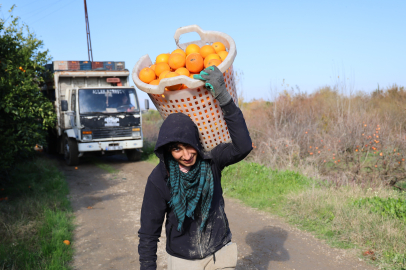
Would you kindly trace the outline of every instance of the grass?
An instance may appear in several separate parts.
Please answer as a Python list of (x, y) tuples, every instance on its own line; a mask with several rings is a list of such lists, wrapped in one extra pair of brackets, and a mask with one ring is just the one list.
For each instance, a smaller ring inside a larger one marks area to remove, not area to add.
[(73, 214), (67, 196), (69, 192), (68, 187), (63, 175), (58, 169), (55, 162), (43, 157), (37, 157), (32, 161), (28, 161), (18, 164), (11, 175), (12, 182), (1, 189), (0, 196), (7, 199), (0, 202), (0, 269), (8, 270), (29, 269), (70, 269), (69, 264), (73, 255), (72, 247), (64, 244), (63, 240), (72, 240), (73, 222)]
[(224, 194), (233, 197), (239, 198), (250, 206), (261, 209), (268, 209), (274, 212), (278, 212), (286, 200), (286, 194), (294, 192), (298, 192), (311, 186), (312, 181), (298, 173), (290, 171), (283, 171), (273, 170), (260, 164), (243, 161), (235, 165), (225, 168), (222, 173), (222, 184)]
[(375, 197), (384, 198), (401, 198), (405, 199), (405, 197), (395, 191), (382, 187), (374, 189), (364, 189), (357, 186), (351, 187), (325, 188), (311, 190), (307, 190), (295, 195), (289, 194), (287, 197), (287, 202), (284, 208), (288, 220), (293, 223), (306, 230), (311, 231), (319, 237), (328, 241), (331, 245), (342, 248), (348, 248), (357, 247), (359, 254), (366, 251), (372, 251), (373, 256), (368, 257), (373, 261), (379, 264), (382, 269), (406, 269), (406, 236), (404, 232), (406, 231), (406, 223), (400, 219), (378, 213), (366, 205), (363, 207), (358, 206), (353, 202), (365, 198)]
[(406, 223), (400, 219), (374, 212), (366, 206), (361, 207), (353, 202), (362, 198), (374, 197), (406, 199), (406, 196), (398, 192), (384, 187), (370, 188), (362, 188), (358, 186), (344, 186), (338, 187), (319, 183), (296, 172), (274, 170), (259, 164), (242, 161), (223, 170), (222, 183), (225, 195), (240, 199), (249, 206), (265, 210), (283, 217), (289, 222), (296, 225), (300, 228), (311, 232), (318, 237), (326, 240), (330, 245), (340, 248), (351, 248), (360, 255), (365, 251), (369, 252), (367, 258), (370, 262), (379, 264), (382, 269), (393, 269), (402, 270), (406, 269)]

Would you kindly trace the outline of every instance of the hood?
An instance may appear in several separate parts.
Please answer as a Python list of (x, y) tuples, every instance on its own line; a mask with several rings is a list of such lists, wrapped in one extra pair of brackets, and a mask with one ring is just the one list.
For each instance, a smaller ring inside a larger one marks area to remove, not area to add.
[(182, 113), (175, 113), (169, 115), (164, 121), (160, 129), (156, 145), (154, 151), (158, 158), (162, 161), (164, 160), (164, 146), (169, 143), (174, 142), (178, 142), (188, 144), (195, 148), (199, 152), (200, 157), (204, 158), (203, 148), (200, 142), (198, 129), (194, 122), (186, 115)]

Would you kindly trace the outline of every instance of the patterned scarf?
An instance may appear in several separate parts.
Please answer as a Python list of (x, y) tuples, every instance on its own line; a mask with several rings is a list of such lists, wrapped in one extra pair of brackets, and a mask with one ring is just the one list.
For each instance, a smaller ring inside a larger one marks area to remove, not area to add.
[(187, 174), (180, 171), (179, 164), (170, 154), (165, 155), (165, 156), (165, 163), (167, 164), (169, 171), (169, 178), (168, 185), (171, 190), (171, 198), (169, 202), (170, 207), (172, 208), (178, 220), (178, 225), (177, 230), (180, 231), (182, 227), (185, 217), (185, 215), (193, 219), (194, 219), (194, 211), (201, 197), (202, 199), (201, 207), (202, 221), (199, 231), (202, 231), (208, 218), (214, 190), (213, 175), (210, 165), (210, 163), (197, 157), (196, 162), (189, 171)]

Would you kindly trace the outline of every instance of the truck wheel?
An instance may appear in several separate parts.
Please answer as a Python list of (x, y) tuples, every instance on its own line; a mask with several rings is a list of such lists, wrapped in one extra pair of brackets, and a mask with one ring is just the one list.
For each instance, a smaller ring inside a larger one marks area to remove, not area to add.
[(78, 148), (76, 140), (75, 140), (71, 138), (65, 137), (64, 142), (64, 157), (67, 164), (67, 165), (72, 166), (76, 165), (79, 163), (79, 159), (78, 154), (79, 156)]
[(139, 150), (135, 149), (129, 149), (131, 150), (126, 150), (125, 152), (129, 161), (140, 161), (141, 159), (141, 152)]

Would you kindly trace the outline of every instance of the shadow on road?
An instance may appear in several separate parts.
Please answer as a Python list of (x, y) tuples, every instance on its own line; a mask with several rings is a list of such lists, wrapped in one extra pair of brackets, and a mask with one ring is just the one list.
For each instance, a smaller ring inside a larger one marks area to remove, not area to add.
[[(130, 163), (125, 155), (103, 156), (90, 156), (81, 158), (78, 166), (67, 166), (62, 155), (49, 155), (49, 157), (58, 161), (60, 169), (63, 171), (67, 179), (68, 184), (72, 194), (74, 194), (71, 199), (73, 206), (75, 210), (83, 209), (88, 207), (92, 207), (99, 202), (104, 202), (114, 200), (119, 197), (127, 196), (126, 192), (115, 194), (107, 193), (106, 195), (105, 191), (129, 179), (120, 175), (119, 172), (122, 172), (122, 167)], [(99, 206), (98, 209), (102, 209), (104, 208)]]
[[(288, 232), (279, 227), (268, 226), (263, 229), (257, 232), (253, 233), (249, 233), (246, 237), (245, 241), (251, 248), (253, 252), (249, 255), (244, 257), (242, 260), (245, 267), (249, 266), (249, 269), (267, 270), (271, 261), (286, 261), (290, 259), (288, 251), (284, 248), (284, 244), (288, 236)], [(235, 269), (239, 269), (238, 267)]]

